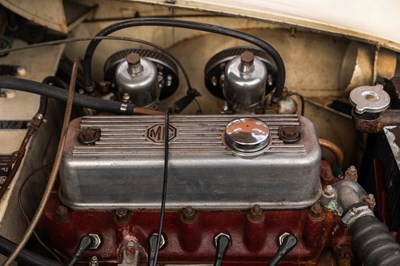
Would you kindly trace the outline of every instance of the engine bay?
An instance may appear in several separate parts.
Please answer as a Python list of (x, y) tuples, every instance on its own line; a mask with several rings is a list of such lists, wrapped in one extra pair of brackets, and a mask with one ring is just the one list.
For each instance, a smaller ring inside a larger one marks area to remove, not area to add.
[[(400, 227), (398, 148), (396, 137), (399, 132), (400, 55), (394, 50), (383, 48), (353, 36), (336, 34), (246, 17), (236, 17), (196, 10), (171, 7), (171, 3), (156, 5), (114, 1), (119, 10), (135, 10), (135, 17), (115, 14), (108, 1), (95, 1), (98, 5), (89, 9), (94, 13), (65, 35), (46, 30), (40, 40), (32, 40), (29, 34), (44, 28), (3, 8), (9, 25), (3, 31), (5, 43), (1, 50), (0, 111), (2, 148), (0, 156), (2, 176), (0, 214), (1, 225), (0, 250), (5, 265), (11, 265), (15, 259), (19, 265), (339, 265), (400, 265), (398, 234)], [(11, 30), (14, 22), (20, 29)]]

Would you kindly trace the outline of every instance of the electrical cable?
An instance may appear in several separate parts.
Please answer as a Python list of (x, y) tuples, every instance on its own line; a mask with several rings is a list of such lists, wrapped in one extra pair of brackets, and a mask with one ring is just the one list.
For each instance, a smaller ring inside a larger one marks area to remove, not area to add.
[(44, 192), (41, 200), (35, 214), (32, 219), (31, 223), (16, 248), (4, 264), (4, 266), (10, 266), (24, 247), (31, 236), (31, 235), (40, 219), (50, 196), (55, 182), (57, 178), (58, 172), (61, 162), (62, 156), (62, 152), (64, 148), (66, 140), (66, 136), (69, 123), (72, 111), (74, 93), (77, 74), (79, 62), (79, 59), (75, 59), (70, 81), (67, 101), (63, 124), (61, 131), (60, 141), (59, 142), (53, 167)]
[(74, 251), (70, 259), (66, 265), (69, 266), (74, 266), (82, 257), (86, 252), (86, 251), (92, 247), (94, 243), (94, 239), (89, 235), (86, 235), (82, 237), (78, 245)]
[(0, 36), (0, 39), (4, 40), (7, 44), (9, 48), (12, 48), (13, 43), (12, 39), (11, 39), (8, 37), (4, 36)]
[(158, 230), (157, 239), (154, 257), (154, 264), (149, 266), (156, 266), (157, 264), (158, 257), (160, 244), (161, 242), (161, 238), (164, 220), (166, 201), (167, 192), (168, 178), (168, 174), (169, 168), (168, 170), (169, 162), (169, 129), (170, 111), (171, 111), (169, 107), (167, 107), (165, 114), (165, 131), (166, 131), (165, 135), (164, 146), (164, 168), (163, 177), (162, 196), (160, 214), (159, 226)]
[(203, 111), (199, 102), (195, 97), (194, 101), (196, 104), (198, 108), (197, 109), (197, 114), (203, 114)]
[[(46, 168), (47, 167), (53, 164), (53, 159), (52, 161), (45, 164), (39, 168), (30, 173), (23, 181), (18, 191), (18, 196), (17, 194), (19, 208), (26, 221), (28, 226), (30, 225), (30, 220), (27, 215), (23, 206), (22, 201), (22, 197), (23, 191), (25, 187), (29, 180), (39, 172)], [(33, 233), (39, 244), (53, 256), (56, 260), (61, 261), (57, 254), (46, 245), (35, 231), (33, 231)]]
[(43, 115), (39, 113), (37, 113), (32, 119), (30, 122), (29, 127), (22, 142), (18, 151), (13, 153), (14, 158), (14, 163), (6, 179), (2, 185), (1, 184), (0, 193), (0, 198), (1, 200), (8, 189), (18, 170), (22, 161), (23, 157), (25, 156), (26, 148), (31, 138), (37, 131), (43, 121)]
[(129, 37), (113, 36), (93, 36), (89, 37), (79, 37), (66, 39), (33, 44), (26, 46), (0, 50), (0, 53), (7, 53), (19, 51), (24, 50), (56, 45), (65, 44), (76, 42), (88, 41), (95, 40), (107, 40), (126, 41), (131, 42), (138, 43), (152, 47), (161, 51), (175, 63), (181, 71), (187, 84), (188, 89), (192, 88), (190, 81), (189, 76), (185, 69), (179, 60), (165, 49), (160, 46), (145, 40), (134, 38)]
[[(214, 25), (191, 21), (155, 18), (136, 18), (134, 19), (130, 19), (115, 23), (103, 29), (95, 35), (98, 36), (105, 36), (122, 29), (140, 26), (156, 26), (173, 27), (197, 30), (224, 35), (246, 41), (257, 46), (268, 53), (272, 58), (276, 64), (278, 73), (277, 78), (276, 87), (273, 95), (271, 101), (273, 104), (277, 103), (283, 91), (285, 80), (285, 68), (283, 60), (277, 51), (269, 44), (261, 39), (246, 33), (236, 30)], [(97, 46), (101, 40), (92, 39), (88, 46), (84, 58), (84, 84), (88, 91), (91, 91), (93, 87), (92, 73), (91, 68), (93, 55)]]
[[(11, 39), (5, 36), (0, 36), (0, 48), (3, 49), (7, 47), (8, 48), (12, 48), (12, 44), (13, 44)], [(8, 53), (1, 53), (0, 51), (0, 57), (4, 57), (8, 55)]]
[[(62, 266), (64, 265), (60, 262), (56, 261), (46, 258), (28, 250), (24, 249), (23, 248), (16, 259), (16, 261), (24, 265), (35, 266)], [(4, 255), (5, 256), (9, 256), (15, 249), (17, 245), (13, 242), (7, 239), (2, 236), (0, 236), (0, 253)]]

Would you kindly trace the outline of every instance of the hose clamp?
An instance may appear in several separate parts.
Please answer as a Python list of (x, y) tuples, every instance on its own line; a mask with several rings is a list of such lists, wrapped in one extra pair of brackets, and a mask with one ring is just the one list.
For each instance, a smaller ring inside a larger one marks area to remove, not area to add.
[(362, 206), (350, 208), (344, 215), (343, 214), (342, 221), (349, 227), (358, 219), (361, 217), (366, 216), (371, 216), (375, 217), (374, 214), (367, 204)]
[(120, 106), (120, 111), (125, 112), (126, 112), (128, 108), (128, 104), (122, 103)]

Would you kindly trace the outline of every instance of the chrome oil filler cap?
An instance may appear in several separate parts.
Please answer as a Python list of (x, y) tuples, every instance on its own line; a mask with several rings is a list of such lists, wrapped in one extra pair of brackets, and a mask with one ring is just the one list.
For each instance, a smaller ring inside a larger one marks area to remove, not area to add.
[(270, 131), (268, 127), (265, 123), (260, 120), (251, 118), (240, 118), (232, 121), (228, 124), (225, 129), (224, 136), (225, 144), (234, 151), (246, 153), (251, 153), (259, 151), (265, 148), (269, 144)]

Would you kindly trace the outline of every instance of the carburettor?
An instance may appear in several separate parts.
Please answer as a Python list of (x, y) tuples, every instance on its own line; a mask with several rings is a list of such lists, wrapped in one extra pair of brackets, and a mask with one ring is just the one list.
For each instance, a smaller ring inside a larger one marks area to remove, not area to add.
[(247, 107), (252, 107), (260, 103), (266, 92), (267, 73), (267, 69), (263, 62), (259, 59), (250, 51), (244, 51), (241, 55), (234, 58), (228, 63), (225, 69), (225, 74), (223, 91), (225, 98), (229, 104)]
[(137, 53), (131, 53), (116, 67), (115, 78), (119, 93), (119, 97), (124, 101), (128, 102), (129, 101), (138, 106), (148, 106), (153, 104), (160, 96), (160, 88), (158, 83), (156, 66), (149, 59), (142, 57)]

